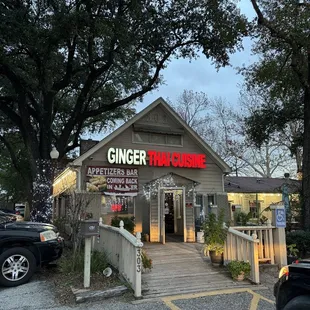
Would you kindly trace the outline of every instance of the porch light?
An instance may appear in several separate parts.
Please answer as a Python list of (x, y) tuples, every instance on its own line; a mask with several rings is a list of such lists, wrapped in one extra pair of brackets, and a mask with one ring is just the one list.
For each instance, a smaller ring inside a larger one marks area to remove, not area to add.
[(58, 151), (55, 146), (54, 148), (53, 146), (51, 153), (50, 151), (50, 155), (51, 159), (56, 160), (57, 160), (59, 156), (59, 152)]

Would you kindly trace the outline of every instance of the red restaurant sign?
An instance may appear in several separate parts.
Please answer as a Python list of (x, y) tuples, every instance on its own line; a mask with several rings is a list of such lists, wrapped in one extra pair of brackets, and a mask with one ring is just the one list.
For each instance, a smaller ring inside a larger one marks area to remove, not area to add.
[(108, 162), (111, 164), (136, 165), (147, 165), (147, 156), (148, 158), (148, 166), (167, 167), (192, 168), (199, 168), (201, 169), (206, 168), (206, 154), (197, 154), (174, 152), (162, 152), (150, 150), (149, 151), (139, 150), (126, 149), (114, 148), (109, 148), (107, 156)]

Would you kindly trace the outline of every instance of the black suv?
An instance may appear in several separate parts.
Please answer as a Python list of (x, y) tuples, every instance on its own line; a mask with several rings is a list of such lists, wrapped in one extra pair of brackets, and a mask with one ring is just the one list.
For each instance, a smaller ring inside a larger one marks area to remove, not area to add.
[(9, 217), (0, 215), (0, 285), (5, 286), (17, 286), (26, 283), (33, 275), (37, 267), (48, 263), (60, 258), (63, 250), (63, 239), (59, 235), (56, 227), (50, 224), (30, 222), (15, 222)]
[(274, 285), (274, 294), (276, 298), (276, 310), (310, 310), (310, 260), (301, 260), (295, 262), (292, 264), (281, 269), (278, 282)]

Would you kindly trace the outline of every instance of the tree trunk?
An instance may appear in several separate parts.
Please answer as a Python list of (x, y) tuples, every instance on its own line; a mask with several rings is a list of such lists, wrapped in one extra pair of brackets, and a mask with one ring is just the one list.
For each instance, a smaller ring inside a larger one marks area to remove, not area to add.
[(36, 173), (33, 180), (33, 197), (31, 209), (31, 220), (38, 222), (50, 222), (52, 217), (52, 199), (51, 195), (52, 181), (52, 167), (51, 160), (47, 159), (36, 159)]

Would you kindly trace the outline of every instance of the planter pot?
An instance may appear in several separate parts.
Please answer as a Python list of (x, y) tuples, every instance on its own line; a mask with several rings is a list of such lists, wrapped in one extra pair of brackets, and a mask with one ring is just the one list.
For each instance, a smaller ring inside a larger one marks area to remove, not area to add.
[(216, 255), (216, 251), (209, 251), (210, 258), (213, 265), (216, 266), (222, 266), (223, 264), (223, 254)]
[(298, 257), (296, 256), (287, 256), (287, 262), (289, 265), (293, 263), (294, 261), (298, 260)]
[(239, 281), (243, 281), (245, 276), (244, 277), (244, 272), (242, 272), (237, 276), (236, 280)]

